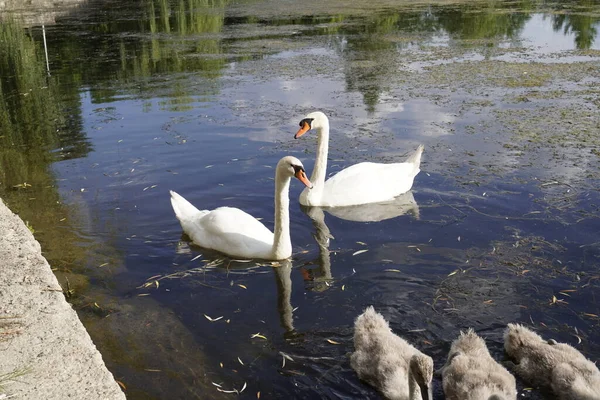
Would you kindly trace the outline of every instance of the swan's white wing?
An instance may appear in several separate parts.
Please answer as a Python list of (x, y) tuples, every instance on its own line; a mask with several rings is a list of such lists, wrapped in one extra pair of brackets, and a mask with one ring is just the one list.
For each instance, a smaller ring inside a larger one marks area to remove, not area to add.
[(245, 258), (269, 258), (271, 254), (273, 241), (273, 233), (255, 218), (240, 209), (228, 207), (220, 207), (205, 214), (195, 219), (181, 221), (184, 230), (196, 245), (216, 250), (234, 256)]
[(365, 162), (353, 165), (341, 171), (325, 182), (323, 190), (321, 203), (316, 205), (336, 207), (386, 201), (410, 190), (415, 177), (419, 170), (413, 163), (401, 163), (385, 164)]

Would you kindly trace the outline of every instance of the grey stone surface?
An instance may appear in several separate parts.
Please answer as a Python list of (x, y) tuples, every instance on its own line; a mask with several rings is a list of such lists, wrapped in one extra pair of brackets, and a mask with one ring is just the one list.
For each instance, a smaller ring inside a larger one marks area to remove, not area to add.
[[(65, 299), (61, 289), (47, 261), (42, 255), (40, 246), (21, 219), (10, 211), (0, 199), (0, 398), (4, 395), (12, 399), (90, 399), (125, 399), (125, 396), (104, 363), (101, 356), (75, 312)], [(15, 380), (6, 381), (3, 375), (28, 369), (26, 373)]]

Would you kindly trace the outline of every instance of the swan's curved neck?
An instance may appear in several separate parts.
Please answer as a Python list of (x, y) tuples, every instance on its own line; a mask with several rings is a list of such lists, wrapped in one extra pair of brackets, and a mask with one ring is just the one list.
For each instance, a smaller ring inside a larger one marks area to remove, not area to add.
[(326, 119), (322, 124), (320, 128), (317, 129), (318, 139), (318, 144), (316, 158), (312, 175), (310, 180), (315, 187), (323, 186), (325, 181), (326, 175), (328, 151), (329, 135), (329, 124)]
[(291, 177), (281, 177), (278, 170), (275, 177), (275, 211), (274, 234), (274, 239), (272, 248), (273, 258), (276, 259), (284, 259), (291, 256), (292, 248), (290, 235), (289, 212), (289, 190)]

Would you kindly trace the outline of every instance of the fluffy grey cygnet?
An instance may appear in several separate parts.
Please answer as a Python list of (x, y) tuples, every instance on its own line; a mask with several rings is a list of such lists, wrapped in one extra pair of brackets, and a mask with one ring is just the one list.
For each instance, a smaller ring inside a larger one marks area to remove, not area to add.
[(568, 344), (558, 343), (553, 340), (545, 341), (536, 333), (520, 324), (508, 324), (504, 337), (504, 344), (506, 353), (515, 360), (514, 371), (532, 385), (550, 388), (558, 400), (600, 400), (600, 371), (595, 364), (586, 358), (577, 350)]
[(351, 365), (361, 379), (369, 383), (381, 392), (388, 400), (432, 400), (432, 390), (433, 362), (432, 358), (422, 353), (403, 339), (393, 333), (384, 317), (369, 306), (355, 321), (354, 341), (355, 351), (351, 357)]
[(461, 332), (458, 338), (453, 341), (447, 360), (441, 371), (443, 382), (443, 389), (447, 400), (515, 400), (517, 395), (515, 379), (512, 374), (492, 358), (483, 339), (476, 334), (472, 328), (465, 332)]

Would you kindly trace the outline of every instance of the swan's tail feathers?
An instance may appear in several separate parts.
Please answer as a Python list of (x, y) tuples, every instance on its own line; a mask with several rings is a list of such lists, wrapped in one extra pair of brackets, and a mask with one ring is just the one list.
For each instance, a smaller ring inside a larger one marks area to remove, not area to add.
[(388, 323), (381, 314), (374, 310), (373, 306), (368, 306), (364, 313), (358, 316), (355, 322), (354, 341), (355, 346), (357, 349), (363, 347), (368, 347), (369, 342), (382, 334), (390, 332), (390, 328)]
[(187, 220), (196, 216), (203, 213), (183, 197), (174, 191), (170, 191), (171, 199), (171, 203), (176, 216), (180, 221)]
[(414, 165), (415, 169), (415, 176), (420, 170), (420, 168), (421, 156), (424, 149), (424, 145), (421, 144), (412, 155), (410, 155), (406, 161), (407, 163), (411, 163)]

